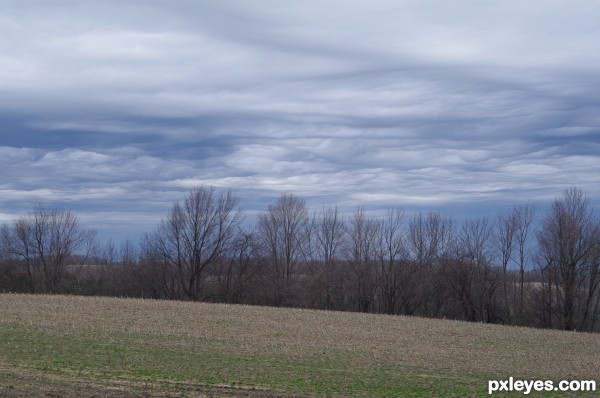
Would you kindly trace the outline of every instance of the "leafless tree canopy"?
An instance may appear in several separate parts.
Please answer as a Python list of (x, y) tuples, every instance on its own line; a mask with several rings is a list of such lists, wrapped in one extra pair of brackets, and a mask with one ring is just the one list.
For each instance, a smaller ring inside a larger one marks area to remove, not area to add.
[(313, 285), (314, 289), (313, 294), (316, 298), (314, 305), (328, 309), (341, 308), (340, 303), (336, 303), (335, 298), (340, 296), (338, 293), (343, 287), (340, 279), (336, 277), (338, 275), (337, 268), (344, 242), (346, 230), (346, 226), (344, 218), (340, 216), (337, 206), (333, 208), (324, 208), (319, 216), (314, 216), (312, 221), (311, 230), (316, 239), (311, 239), (314, 246), (311, 251), (311, 274), (315, 282)]
[(273, 292), (272, 301), (279, 305), (285, 302), (290, 292), (290, 288), (298, 278), (298, 267), (305, 257), (307, 247), (309, 227), (309, 219), (304, 200), (292, 194), (282, 194), (275, 204), (269, 205), (267, 212), (258, 215), (258, 234), (262, 253), (269, 267), (268, 271), (271, 275), (270, 281)]
[(163, 275), (163, 288), (171, 297), (198, 300), (202, 298), (203, 274), (206, 268), (220, 258), (234, 241), (236, 231), (241, 219), (241, 213), (238, 207), (238, 198), (230, 191), (218, 195), (213, 188), (202, 188), (193, 189), (182, 203), (175, 203), (167, 219), (162, 221), (156, 231), (143, 239), (142, 248), (144, 258), (155, 265)]
[(243, 223), (237, 197), (232, 191), (219, 191), (210, 187), (197, 187), (175, 205), (154, 231), (145, 235), (140, 242), (97, 242), (92, 231), (82, 227), (75, 212), (38, 207), (0, 228), (0, 290), (111, 295), (301, 307), (413, 315), (600, 332), (600, 219), (581, 189), (567, 189), (540, 218), (536, 218), (537, 207), (528, 202), (497, 212), (494, 218), (472, 217), (460, 222), (437, 212), (407, 214), (401, 208), (393, 208), (384, 213), (369, 213), (359, 206), (349, 214), (342, 214), (337, 207), (324, 207), (310, 215), (304, 200), (292, 194), (283, 194), (258, 215), (255, 224)]
[(551, 321), (554, 316), (558, 316), (564, 329), (593, 330), (598, 319), (598, 306), (599, 266), (598, 249), (600, 233), (598, 215), (590, 208), (588, 199), (580, 190), (573, 188), (565, 191), (561, 197), (554, 201), (550, 210), (543, 220), (538, 239), (540, 249), (539, 256), (540, 264), (544, 277), (544, 288), (547, 301), (547, 321)]
[(1, 233), (2, 245), (5, 255), (19, 262), (25, 271), (29, 290), (33, 292), (40, 292), (53, 293), (60, 292), (66, 271), (66, 267), (69, 261), (74, 261), (73, 254), (84, 253), (84, 258), (91, 253), (95, 232), (82, 228), (75, 213), (56, 209), (47, 209), (39, 205), (27, 214), (15, 220), (11, 226), (4, 226)]

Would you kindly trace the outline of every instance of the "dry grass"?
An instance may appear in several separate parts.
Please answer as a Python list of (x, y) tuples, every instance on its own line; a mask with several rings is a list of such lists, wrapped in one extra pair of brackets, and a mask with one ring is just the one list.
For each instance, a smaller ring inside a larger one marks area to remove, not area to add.
[[(0, 295), (0, 365), (5, 369), (36, 369), (51, 374), (72, 376), (77, 372), (81, 377), (108, 382), (112, 380), (169, 380), (208, 386), (224, 385), (286, 392), (325, 395), (392, 395), (400, 393), (417, 396), (454, 395), (485, 395), (488, 379), (513, 377), (524, 379), (597, 379), (600, 374), (600, 335), (573, 333), (408, 317), (212, 304), (105, 298), (17, 295)], [(86, 350), (96, 353), (93, 358), (86, 358)]]

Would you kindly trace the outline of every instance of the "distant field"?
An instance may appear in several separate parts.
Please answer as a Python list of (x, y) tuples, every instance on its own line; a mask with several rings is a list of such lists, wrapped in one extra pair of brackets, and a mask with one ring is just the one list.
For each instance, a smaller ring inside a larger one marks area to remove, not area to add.
[(178, 397), (225, 396), (271, 397), (280, 396), (386, 396), (390, 397), (487, 396), (487, 380), (508, 378), (561, 380), (584, 379), (600, 380), (600, 335), (584, 334), (406, 317), (307, 310), (127, 299), (18, 295), (0, 294), (0, 396), (76, 397), (81, 396), (135, 397), (166, 396)]

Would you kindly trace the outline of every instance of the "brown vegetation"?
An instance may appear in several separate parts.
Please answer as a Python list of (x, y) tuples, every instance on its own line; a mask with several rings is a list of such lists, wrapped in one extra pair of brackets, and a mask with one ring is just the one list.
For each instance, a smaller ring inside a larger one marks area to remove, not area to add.
[(116, 387), (115, 397), (124, 389), (136, 392), (177, 392), (194, 396), (225, 396), (236, 393), (247, 396), (247, 391), (260, 396), (296, 393), (327, 395), (400, 395), (399, 391), (421, 391), (413, 396), (460, 396), (486, 393), (487, 379), (513, 376), (524, 379), (574, 380), (595, 379), (600, 373), (600, 336), (596, 334), (566, 332), (413, 317), (186, 302), (128, 299), (0, 294), (0, 381), (4, 388), (10, 384), (19, 390), (36, 381), (18, 375), (34, 375), (50, 382), (52, 390), (67, 386), (96, 385), (99, 392)]
[(349, 216), (342, 216), (335, 207), (310, 214), (303, 199), (285, 193), (263, 213), (258, 215), (256, 229), (241, 226), (242, 214), (237, 206), (238, 198), (230, 191), (218, 194), (213, 188), (200, 187), (191, 191), (182, 203), (177, 203), (155, 231), (146, 235), (139, 246), (125, 241), (118, 250), (112, 242), (103, 245), (94, 242), (92, 234), (81, 227), (74, 213), (39, 208), (3, 227), (0, 236), (0, 289), (4, 291), (70, 293), (283, 306), (407, 315), (584, 331), (600, 331), (600, 219), (581, 190), (573, 188), (565, 191), (552, 205), (535, 229), (536, 208), (531, 204), (518, 205), (491, 218), (470, 218), (461, 223), (439, 213), (406, 215), (401, 209), (391, 209), (383, 218), (370, 215), (359, 207)]

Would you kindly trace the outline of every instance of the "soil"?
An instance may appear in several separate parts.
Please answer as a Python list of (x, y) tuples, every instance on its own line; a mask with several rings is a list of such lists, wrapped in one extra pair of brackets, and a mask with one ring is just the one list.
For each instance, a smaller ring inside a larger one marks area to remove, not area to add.
[(170, 398), (181, 397), (198, 398), (237, 397), (260, 398), (288, 398), (300, 396), (271, 391), (239, 387), (221, 386), (210, 386), (196, 385), (189, 383), (164, 381), (160, 382), (150, 381), (146, 382), (123, 380), (104, 380), (100, 381), (87, 378), (80, 378), (69, 376), (52, 374), (32, 369), (20, 368), (14, 368), (3, 366), (0, 370), (0, 397), (15, 398), (111, 398), (148, 398), (161, 397)]

